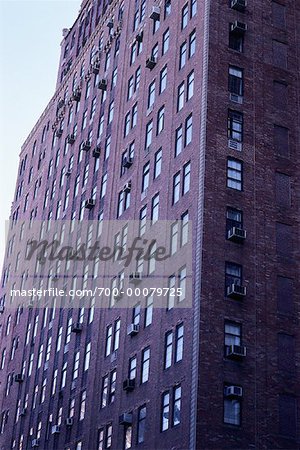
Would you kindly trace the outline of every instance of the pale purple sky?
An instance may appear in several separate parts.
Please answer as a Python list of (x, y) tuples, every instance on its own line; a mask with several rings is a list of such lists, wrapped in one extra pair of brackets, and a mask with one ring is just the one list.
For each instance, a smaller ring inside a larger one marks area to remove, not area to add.
[(71, 27), (79, 11), (81, 0), (0, 0), (0, 134), (1, 138), (0, 155), (0, 270), (2, 266), (4, 250), (4, 237), (5, 221), (9, 216), (14, 193), (18, 164), (18, 157), (22, 144), (33, 127), (39, 116), (43, 111), (54, 92), (58, 65), (60, 54), (60, 43), (62, 39), (62, 29)]

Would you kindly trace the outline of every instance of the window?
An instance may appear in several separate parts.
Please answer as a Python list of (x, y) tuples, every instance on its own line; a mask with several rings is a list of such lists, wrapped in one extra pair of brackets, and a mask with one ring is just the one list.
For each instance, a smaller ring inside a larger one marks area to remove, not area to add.
[(162, 396), (162, 408), (161, 425), (161, 429), (162, 431), (166, 431), (169, 427), (170, 411), (170, 394), (169, 392), (165, 392)]
[(242, 33), (238, 33), (231, 31), (231, 28), (232, 24), (229, 24), (229, 48), (239, 52), (243, 52), (244, 36)]
[(145, 233), (146, 227), (146, 223), (147, 209), (147, 205), (140, 210), (139, 225), (139, 236), (141, 236)]
[(107, 405), (108, 395), (109, 377), (108, 375), (107, 375), (103, 377), (102, 382), (102, 387), (101, 404), (101, 408), (103, 408)]
[(131, 125), (132, 128), (136, 126), (137, 122), (137, 103), (133, 106), (132, 110)]
[(243, 114), (232, 110), (229, 110), (228, 115), (228, 137), (238, 142), (242, 142), (243, 138)]
[(242, 162), (231, 158), (228, 158), (227, 163), (227, 187), (237, 190), (242, 191), (243, 186), (242, 173)]
[(150, 362), (150, 349), (149, 347), (145, 349), (144, 349), (142, 353), (142, 357), (141, 376), (141, 383), (143, 383), (147, 382), (149, 378)]
[(181, 386), (178, 386), (174, 388), (173, 406), (173, 410), (172, 425), (175, 426), (180, 424), (181, 420)]
[(152, 322), (153, 312), (153, 296), (149, 297), (148, 297), (146, 301), (145, 316), (145, 327), (149, 326)]
[(152, 107), (153, 103), (154, 105), (155, 97), (155, 80), (149, 85), (148, 92), (148, 108)]
[(132, 96), (134, 92), (134, 76), (131, 76), (129, 80), (128, 79), (127, 94), (127, 100), (129, 100)]
[(225, 347), (232, 346), (230, 345), (235, 345), (240, 346), (241, 344), (241, 325), (237, 323), (229, 321), (225, 321), (224, 337), (224, 341)]
[(135, 305), (133, 309), (133, 314), (132, 323), (135, 325), (139, 325), (140, 321), (141, 313), (141, 307), (140, 303), (139, 303)]
[(189, 10), (188, 4), (187, 4), (182, 8), (181, 15), (181, 27), (182, 31), (186, 27), (188, 23), (189, 13), (188, 8)]
[(167, 81), (167, 66), (165, 66), (160, 72), (160, 77), (159, 94), (160, 94), (166, 89)]
[(179, 302), (183, 301), (186, 297), (186, 265), (179, 270), (179, 275), (178, 286), (181, 290), (181, 293), (178, 300)]
[(109, 448), (111, 448), (112, 442), (112, 433), (113, 429), (112, 428), (112, 424), (108, 424), (106, 428), (106, 438), (105, 445), (106, 449)]
[(139, 66), (135, 73), (135, 91), (137, 91), (139, 87), (140, 83), (141, 73), (141, 69)]
[(145, 439), (145, 434), (146, 414), (146, 405), (143, 406), (138, 409), (138, 423), (137, 440), (138, 444), (143, 443)]
[(192, 19), (196, 14), (197, 10), (197, 0), (190, 0), (191, 4), (191, 8), (190, 13)]
[(157, 116), (157, 135), (162, 132), (164, 128), (165, 118), (165, 108), (163, 105), (163, 107), (159, 109)]
[(114, 101), (112, 101), (109, 106), (108, 117), (108, 124), (110, 124), (112, 122), (114, 114)]
[(185, 84), (183, 81), (179, 86), (177, 92), (177, 112), (178, 112), (182, 109), (184, 105), (185, 93)]
[(230, 93), (235, 95), (242, 96), (243, 94), (243, 73), (242, 69), (233, 66), (229, 66), (229, 91)]
[(188, 163), (184, 165), (183, 170), (183, 176), (182, 191), (182, 195), (184, 195), (189, 191), (190, 187), (190, 179), (191, 165), (189, 161)]
[(98, 431), (98, 443), (97, 450), (104, 450), (104, 430), (103, 428)]
[(83, 420), (85, 416), (86, 404), (86, 391), (83, 391), (81, 395), (80, 404), (80, 409), (79, 420)]
[(121, 320), (119, 319), (117, 319), (114, 324), (114, 340), (113, 351), (116, 351), (119, 347), (120, 340), (120, 336)]
[(146, 129), (145, 145), (145, 149), (148, 150), (152, 142), (153, 125), (153, 121), (152, 120), (147, 124)]
[(124, 137), (125, 137), (129, 134), (131, 123), (131, 115), (130, 111), (126, 114), (125, 118), (124, 127)]
[(163, 35), (162, 48), (162, 55), (163, 55), (168, 51), (169, 47), (170, 37), (170, 32), (168, 28), (164, 33)]
[(190, 34), (189, 39), (189, 58), (190, 58), (195, 54), (196, 46), (196, 32), (195, 30)]
[(158, 44), (156, 44), (152, 49), (151, 53), (151, 57), (156, 60), (157, 60), (158, 54)]
[(185, 66), (187, 57), (187, 44), (185, 41), (180, 47), (179, 67), (179, 69), (181, 69)]
[(173, 333), (174, 332), (170, 331), (166, 333), (165, 338), (165, 350), (164, 367), (165, 369), (169, 368), (172, 364), (172, 360), (173, 342)]
[(112, 346), (112, 337), (113, 329), (112, 325), (110, 325), (107, 327), (106, 334), (106, 341), (105, 356), (108, 356), (110, 354)]
[(80, 351), (77, 351), (75, 354), (74, 358), (73, 371), (73, 380), (74, 380), (78, 378), (79, 370)]
[(188, 75), (187, 82), (187, 101), (191, 99), (194, 93), (194, 71), (193, 71)]
[(155, 153), (154, 162), (154, 179), (155, 179), (159, 176), (161, 172), (162, 160), (162, 149), (160, 149)]
[(100, 196), (101, 200), (105, 195), (106, 193), (107, 181), (107, 177), (108, 177), (107, 173), (104, 173), (101, 180), (101, 191)]
[(86, 344), (85, 354), (84, 365), (84, 371), (87, 371), (89, 369), (91, 353), (91, 342), (90, 342)]
[(228, 234), (228, 231), (232, 229), (234, 227), (241, 228), (243, 227), (242, 212), (242, 211), (232, 208), (228, 207), (226, 211), (226, 231)]
[(145, 164), (143, 168), (142, 181), (142, 192), (145, 192), (149, 185), (150, 166), (150, 165), (149, 161), (148, 163)]
[(110, 377), (110, 381), (109, 398), (109, 403), (113, 403), (115, 401), (116, 393), (117, 375), (117, 370), (115, 369), (111, 372)]
[(181, 153), (183, 146), (183, 130), (181, 125), (180, 127), (176, 129), (175, 136), (175, 157), (179, 155)]
[(173, 177), (173, 199), (172, 203), (174, 204), (178, 202), (180, 197), (180, 172), (177, 172)]
[(181, 361), (183, 357), (183, 352), (184, 332), (184, 326), (185, 325), (181, 324), (176, 327), (175, 338), (175, 363)]
[(159, 193), (152, 198), (151, 211), (151, 219), (152, 223), (154, 223), (158, 220), (159, 214)]
[(124, 428), (124, 446), (125, 450), (130, 449), (132, 446), (132, 425), (128, 425), (127, 423)]
[(136, 356), (135, 356), (131, 358), (130, 357), (129, 363), (128, 376), (130, 380), (134, 380), (136, 378), (137, 360)]
[(185, 122), (185, 140), (184, 145), (187, 146), (192, 140), (192, 115), (193, 114), (189, 115)]
[(240, 286), (242, 285), (242, 266), (239, 265), (234, 263), (228, 262), (226, 262), (225, 267), (225, 283), (226, 289), (232, 285), (233, 284)]
[(241, 423), (241, 404), (240, 399), (231, 399), (224, 397), (224, 423), (239, 426)]

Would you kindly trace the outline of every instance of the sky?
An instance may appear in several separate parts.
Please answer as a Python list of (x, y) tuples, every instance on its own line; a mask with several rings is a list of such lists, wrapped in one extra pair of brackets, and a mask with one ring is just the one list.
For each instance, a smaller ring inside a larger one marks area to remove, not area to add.
[(81, 0), (0, 0), (0, 140), (0, 271), (2, 267), (5, 244), (5, 222), (9, 216), (15, 189), (16, 178), (19, 161), (18, 157), (23, 143), (54, 93), (58, 66), (60, 55), (60, 44), (62, 40), (62, 29), (71, 27), (79, 11)]

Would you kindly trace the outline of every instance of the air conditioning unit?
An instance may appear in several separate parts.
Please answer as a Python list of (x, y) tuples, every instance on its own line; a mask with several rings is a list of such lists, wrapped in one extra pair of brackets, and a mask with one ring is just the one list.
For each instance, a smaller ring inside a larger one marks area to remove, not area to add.
[(92, 66), (92, 72), (97, 75), (99, 72), (100, 67), (99, 63), (94, 63)]
[(126, 392), (131, 391), (135, 388), (135, 379), (128, 379), (130, 378), (123, 380), (123, 390), (128, 391)]
[(108, 28), (111, 28), (109, 29), (113, 28), (114, 24), (112, 19), (109, 19), (107, 23)]
[(72, 96), (72, 100), (79, 102), (81, 97), (81, 93), (80, 89), (76, 89), (75, 91), (74, 89)]
[(242, 143), (237, 141), (233, 139), (230, 139), (229, 137), (228, 142), (228, 147), (231, 149), (238, 151), (242, 151)]
[(55, 134), (56, 136), (56, 137), (60, 138), (61, 137), (63, 133), (63, 129), (59, 128), (60, 129), (57, 129)]
[(231, 0), (231, 8), (242, 12), (245, 11), (247, 4), (246, 0)]
[(125, 157), (122, 162), (122, 166), (126, 168), (130, 168), (133, 163), (133, 158), (131, 157)]
[(134, 272), (129, 275), (129, 282), (134, 283), (140, 283), (138, 282), (142, 281), (142, 272)]
[(131, 191), (131, 181), (130, 181), (126, 183), (123, 188), (123, 192), (126, 192), (127, 193)]
[(152, 9), (150, 16), (149, 16), (152, 20), (157, 21), (160, 19), (160, 7), (156, 6), (153, 6)]
[(75, 141), (75, 135), (73, 134), (69, 134), (67, 137), (67, 143), (72, 145)]
[(129, 324), (127, 328), (127, 335), (130, 336), (136, 336), (134, 335), (138, 334), (139, 330), (140, 330), (140, 326), (137, 324), (132, 324), (134, 323), (130, 324)]
[(243, 103), (243, 97), (237, 94), (231, 93), (229, 95), (230, 101), (241, 104)]
[(56, 434), (60, 433), (60, 426), (58, 425), (54, 425), (53, 427), (52, 425), (52, 430), (51, 432), (52, 434)]
[(19, 382), (17, 383), (23, 382), (25, 378), (23, 374), (21, 373), (17, 374), (16, 374), (14, 378), (15, 382)]
[(65, 175), (68, 177), (71, 175), (72, 171), (73, 170), (69, 169), (67, 170)]
[(227, 239), (231, 241), (236, 242), (243, 243), (246, 238), (246, 230), (243, 229), (238, 227), (232, 227), (228, 232)]
[(143, 40), (143, 31), (142, 31), (136, 35), (136, 41), (138, 42), (142, 42)]
[(98, 84), (98, 88), (104, 91), (106, 91), (107, 87), (107, 80), (105, 79), (101, 79)]
[(245, 357), (246, 357), (246, 348), (245, 346), (231, 345), (226, 347), (226, 357), (233, 359), (241, 359)]
[(81, 150), (86, 151), (90, 150), (91, 146), (91, 144), (89, 140), (85, 140), (87, 141), (83, 141), (81, 145)]
[(0, 313), (3, 313), (5, 308), (4, 305), (0, 305)]
[(75, 333), (79, 333), (81, 332), (83, 328), (83, 324), (79, 322), (77, 322), (73, 324), (72, 325), (71, 331)]
[(99, 158), (101, 153), (101, 149), (100, 146), (98, 146), (94, 148), (93, 151), (92, 156), (95, 158)]
[(151, 71), (154, 68), (157, 62), (157, 61), (156, 57), (152, 56), (146, 60), (146, 68), (150, 69)]
[(238, 285), (239, 284), (232, 283), (231, 285), (227, 287), (227, 295), (228, 297), (236, 299), (240, 299), (246, 296), (246, 287)]
[(22, 417), (24, 417), (26, 414), (27, 410), (28, 409), (24, 408), (20, 411), (20, 414), (18, 414)]
[(233, 386), (229, 386), (225, 387), (224, 392), (224, 396), (228, 398), (233, 398), (242, 397), (243, 393), (242, 387), (231, 385)]
[(39, 439), (33, 439), (31, 443), (31, 445), (34, 449), (34, 447), (38, 447), (39, 445)]
[(131, 425), (132, 423), (132, 413), (124, 413), (119, 416), (119, 424), (122, 425)]
[(66, 426), (72, 426), (74, 421), (73, 422), (73, 418), (69, 417), (65, 419), (67, 420), (66, 421), (65, 420)]
[(240, 34), (244, 34), (247, 30), (247, 24), (244, 23), (239, 21), (234, 21), (236, 22), (232, 23), (230, 28), (232, 33)]

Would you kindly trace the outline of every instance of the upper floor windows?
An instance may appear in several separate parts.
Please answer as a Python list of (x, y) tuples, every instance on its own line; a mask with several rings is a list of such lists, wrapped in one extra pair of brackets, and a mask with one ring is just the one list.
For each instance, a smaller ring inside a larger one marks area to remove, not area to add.
[(233, 158), (228, 158), (227, 161), (227, 187), (237, 190), (241, 191), (243, 188), (243, 168), (242, 161), (237, 160)]
[(166, 89), (167, 83), (167, 66), (165, 66), (160, 72), (159, 89), (159, 94), (160, 94)]
[(228, 138), (234, 140), (238, 142), (242, 142), (243, 140), (243, 114), (239, 112), (231, 110), (229, 110), (228, 113)]
[(168, 51), (170, 42), (170, 32), (168, 28), (164, 33), (163, 35), (162, 44), (162, 55), (163, 55)]
[(243, 70), (240, 68), (233, 66), (229, 66), (229, 85), (228, 87), (230, 94), (241, 97), (243, 96)]

